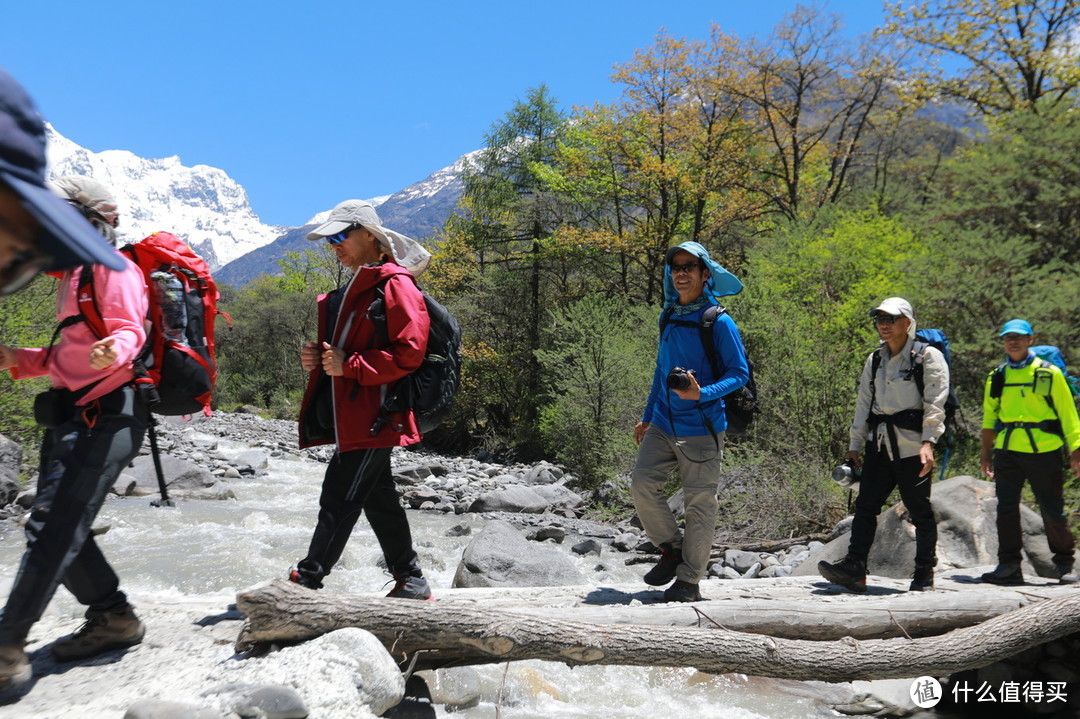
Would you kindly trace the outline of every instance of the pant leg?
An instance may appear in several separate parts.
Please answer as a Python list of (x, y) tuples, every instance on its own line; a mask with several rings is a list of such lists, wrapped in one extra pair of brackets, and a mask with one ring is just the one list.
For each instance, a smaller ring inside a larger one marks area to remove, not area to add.
[(916, 543), (915, 567), (936, 567), (937, 525), (931, 502), (931, 472), (920, 478), (922, 463), (918, 457), (908, 457), (889, 464), (900, 490), (900, 495), (915, 527)]
[(363, 508), (363, 502), (369, 492), (383, 454), (388, 464), (390, 448), (375, 448), (336, 453), (327, 466), (320, 494), (320, 509), (306, 559), (320, 566), (321, 576), (325, 576), (339, 560)]
[(415, 576), (422, 576), (417, 555), (414, 549), (410, 528), (405, 508), (401, 504), (399, 494), (393, 479), (389, 460), (390, 454), (388, 449), (386, 456), (387, 461), (380, 470), (364, 503), (364, 513), (378, 540), (388, 568), (393, 574), (411, 574)]
[(685, 523), (682, 551), (683, 561), (676, 569), (677, 579), (694, 584), (699, 583), (706, 573), (715, 532), (718, 503), (717, 492), (722, 462), (723, 432), (716, 439), (711, 435), (678, 439), (676, 450), (684, 497)]
[(1067, 523), (1063, 493), (1064, 478), (1061, 451), (1055, 451), (1028, 455), (1020, 459), (1040, 508), (1050, 550), (1055, 564), (1072, 565), (1074, 560), (1075, 542)]
[(648, 428), (639, 447), (637, 460), (631, 476), (631, 493), (636, 512), (649, 539), (655, 545), (669, 543), (675, 548), (681, 547), (682, 541), (678, 526), (662, 491), (671, 473), (677, 465), (673, 438), (654, 426)]
[(145, 407), (130, 387), (122, 387), (100, 399), (96, 405), (97, 415), (92, 427), (88, 426), (79, 412), (74, 419), (47, 433), (43, 448), (37, 499), (27, 523), (27, 547), (0, 622), (0, 643), (17, 643), (25, 640), (33, 623), (38, 620), (62, 580), (80, 602), (96, 609), (126, 606), (126, 597), (119, 590), (119, 579), (90, 536), (90, 529), (115, 479), (136, 454), (145, 434), (147, 414)]
[(1025, 472), (1021, 462), (1023, 453), (1006, 450), (995, 450), (993, 457), (995, 488), (998, 502), (996, 520), (999, 547), (998, 552), (998, 560), (1000, 564), (1020, 564), (1022, 559), (1022, 534), (1019, 508), (1021, 493), (1025, 479)]
[(865, 563), (873, 543), (876, 531), (877, 517), (896, 484), (895, 478), (888, 468), (888, 458), (871, 446), (866, 449), (860, 480), (859, 492), (856, 501), (847, 556)]

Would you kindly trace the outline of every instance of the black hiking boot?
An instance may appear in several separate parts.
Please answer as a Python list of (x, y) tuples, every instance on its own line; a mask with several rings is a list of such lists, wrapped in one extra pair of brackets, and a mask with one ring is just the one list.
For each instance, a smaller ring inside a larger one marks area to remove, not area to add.
[(304, 559), (299, 562), (296, 569), (290, 570), (288, 577), (289, 581), (313, 590), (321, 589), (323, 585), (321, 581), (325, 575), (319, 563), (309, 559)]
[(661, 556), (652, 569), (644, 575), (645, 583), (652, 586), (663, 586), (675, 579), (677, 567), (682, 563), (683, 559), (680, 549), (673, 548), (671, 544), (664, 542), (659, 547)]
[(928, 591), (934, 589), (934, 568), (931, 566), (916, 566), (912, 577), (912, 581), (909, 586), (909, 591)]
[(854, 592), (861, 593), (866, 591), (866, 577), (867, 573), (865, 563), (846, 556), (842, 561), (834, 564), (824, 561), (818, 562), (818, 570), (821, 575), (830, 582), (844, 587)]
[(672, 585), (665, 590), (664, 595), (664, 602), (692, 602), (703, 601), (702, 595), (700, 594), (699, 585), (680, 580), (676, 580)]
[(981, 580), (984, 582), (998, 585), (1015, 586), (1024, 584), (1024, 581), (1021, 568), (1019, 564), (999, 564), (992, 572), (988, 572), (981, 575)]
[(1074, 566), (1070, 564), (1056, 564), (1055, 566), (1059, 574), (1059, 584), (1074, 584), (1080, 582), (1080, 577), (1074, 569)]

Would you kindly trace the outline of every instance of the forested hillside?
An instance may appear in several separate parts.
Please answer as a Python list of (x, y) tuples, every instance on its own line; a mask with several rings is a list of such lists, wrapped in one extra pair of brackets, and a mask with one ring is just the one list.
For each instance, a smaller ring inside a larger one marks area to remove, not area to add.
[[(1029, 318), (1042, 342), (1059, 345), (1073, 367), (1080, 364), (1080, 0), (938, 0), (892, 7), (890, 21), (872, 37), (857, 41), (844, 34), (840, 19), (820, 9), (800, 6), (763, 40), (731, 36), (717, 26), (693, 39), (660, 35), (618, 66), (611, 78), (622, 94), (613, 104), (561, 109), (554, 88), (533, 87), (491, 127), (457, 209), (440, 232), (423, 286), (456, 312), (464, 331), (464, 385), (451, 418), (428, 439), (441, 449), (558, 460), (594, 488), (628, 470), (633, 461), (632, 427), (640, 415), (652, 376), (664, 250), (687, 239), (700, 242), (745, 284), (746, 291), (726, 300), (754, 362), (763, 407), (750, 434), (731, 441), (725, 462), (733, 478), (724, 496), (720, 520), (732, 534), (773, 535), (821, 530), (843, 513), (846, 497), (828, 481), (828, 468), (844, 455), (860, 367), (877, 340), (867, 311), (886, 296), (910, 299), (920, 326), (943, 328), (952, 340), (954, 377), (963, 412), (949, 473), (976, 472), (982, 380), (1003, 354), (995, 332), (1010, 317)], [(237, 326), (219, 334), (221, 377), (217, 405), (254, 404), (294, 418), (305, 377), (298, 364), (299, 346), (314, 335), (314, 296), (342, 280), (332, 256), (312, 250), (289, 258), (284, 274), (226, 290), (222, 304)], [(5, 304), (0, 333), (7, 343), (40, 344), (51, 332), (49, 279)], [(32, 390), (0, 379), (6, 428), (30, 437), (26, 409)]]

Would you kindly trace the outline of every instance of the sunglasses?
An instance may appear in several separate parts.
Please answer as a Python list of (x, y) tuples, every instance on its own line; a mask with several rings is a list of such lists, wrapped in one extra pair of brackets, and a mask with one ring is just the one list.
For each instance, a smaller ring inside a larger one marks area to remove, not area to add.
[(1001, 336), (1004, 341), (1013, 341), (1023, 339), (1028, 337), (1030, 335), (1026, 335), (1014, 333), (1009, 333)]
[(878, 313), (871, 318), (874, 325), (883, 324), (893, 325), (899, 318), (899, 316), (889, 315), (890, 314)]
[(25, 250), (16, 253), (7, 266), (0, 270), (0, 296), (8, 296), (23, 288), (32, 280), (49, 264), (50, 258), (39, 253), (35, 250)]
[(330, 245), (337, 245), (344, 241), (351, 232), (360, 228), (360, 225), (353, 225), (338, 233), (333, 235), (326, 236), (325, 239)]
[(673, 264), (669, 265), (672, 274), (681, 273), (689, 273), (702, 266), (697, 261), (684, 264)]

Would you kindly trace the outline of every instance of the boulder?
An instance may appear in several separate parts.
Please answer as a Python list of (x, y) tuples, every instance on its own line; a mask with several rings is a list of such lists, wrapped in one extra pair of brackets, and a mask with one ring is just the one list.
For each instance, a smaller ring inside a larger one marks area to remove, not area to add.
[(465, 550), (452, 583), (452, 587), (521, 587), (583, 585), (585, 580), (568, 556), (557, 550), (531, 543), (512, 525), (504, 521), (492, 521), (470, 543)]
[[(201, 489), (212, 486), (218, 481), (211, 473), (191, 462), (163, 453), (160, 457), (167, 488), (173, 490)], [(158, 490), (158, 482), (152, 457), (148, 455), (141, 455), (134, 460), (131, 467), (125, 470), (124, 474), (135, 481), (136, 487), (134, 494), (154, 493)], [(142, 489), (150, 489), (143, 493)]]
[[(938, 526), (937, 571), (958, 568), (978, 567), (997, 564), (996, 503), (995, 484), (968, 476), (957, 476), (934, 484), (932, 491), (932, 502)], [(899, 502), (879, 514), (874, 543), (868, 558), (869, 574), (902, 579), (910, 577), (913, 570), (915, 549), (914, 528), (903, 504)], [(1026, 572), (1056, 578), (1040, 515), (1022, 505), (1021, 510)], [(816, 575), (818, 561), (836, 562), (846, 556), (850, 533), (845, 533), (814, 552), (792, 573), (796, 576)]]
[(123, 719), (226, 719), (225, 715), (218, 711), (199, 707), (185, 703), (156, 699), (142, 699), (130, 705), (123, 716)]
[(584, 505), (584, 500), (581, 496), (564, 486), (560, 485), (540, 485), (529, 488), (533, 491), (545, 499), (552, 509), (576, 509)]
[(264, 470), (268, 468), (269, 462), (269, 456), (264, 450), (252, 448), (241, 452), (233, 459), (233, 464), (238, 467), (243, 466), (249, 466), (256, 470)]
[(549, 504), (548, 500), (533, 488), (515, 485), (482, 494), (470, 505), (469, 512), (500, 512), (543, 513)]
[(526, 474), (524, 478), (527, 484), (534, 484), (549, 485), (554, 483), (563, 477), (563, 471), (559, 468), (547, 462), (540, 462), (532, 467)]
[(23, 455), (23, 451), (21, 445), (5, 436), (0, 433), (0, 477), (8, 476), (12, 479), (17, 481), (20, 472)]
[(416, 674), (425, 679), (430, 691), (432, 704), (443, 705), (449, 713), (478, 706), (481, 698), (481, 680), (478, 673), (473, 667), (463, 666), (421, 671)]

